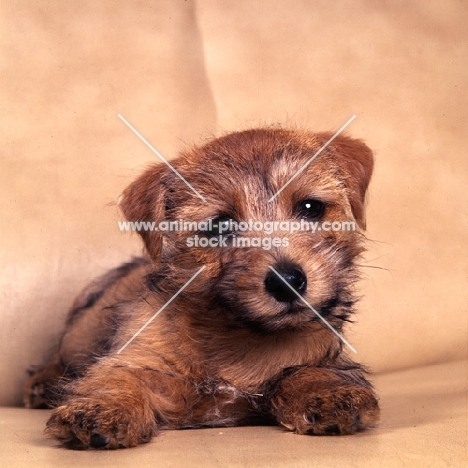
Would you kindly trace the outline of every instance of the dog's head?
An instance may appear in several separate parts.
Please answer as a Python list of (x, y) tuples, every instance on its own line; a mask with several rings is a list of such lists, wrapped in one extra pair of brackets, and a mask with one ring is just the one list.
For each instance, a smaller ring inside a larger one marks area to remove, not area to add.
[(264, 332), (281, 328), (299, 327), (318, 318), (307, 303), (337, 327), (350, 315), (353, 302), (351, 285), (356, 278), (354, 261), (362, 251), (362, 231), (365, 227), (365, 197), (373, 167), (372, 153), (363, 142), (342, 136), (336, 137), (317, 155), (332, 135), (327, 133), (312, 133), (275, 129), (258, 129), (230, 134), (200, 147), (189, 150), (171, 162), (172, 168), (164, 164), (154, 165), (125, 190), (120, 205), (127, 219), (134, 222), (154, 222), (158, 230), (139, 230), (155, 266), (154, 281), (158, 290), (175, 293), (202, 265), (205, 269), (187, 291), (210, 303), (211, 307), (244, 325)]

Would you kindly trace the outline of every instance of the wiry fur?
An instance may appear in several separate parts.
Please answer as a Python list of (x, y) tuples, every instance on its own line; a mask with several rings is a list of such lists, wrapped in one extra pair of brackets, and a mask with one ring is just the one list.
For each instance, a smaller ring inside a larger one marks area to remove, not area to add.
[[(231, 134), (184, 153), (171, 164), (207, 200), (204, 204), (165, 164), (152, 166), (124, 192), (121, 206), (126, 218), (132, 221), (190, 220), (200, 222), (222, 215), (238, 220), (285, 221), (298, 220), (296, 207), (301, 200), (311, 198), (323, 201), (326, 207), (321, 221), (356, 221), (360, 229), (355, 232), (332, 231), (284, 233), (275, 231), (274, 236), (289, 238), (289, 247), (255, 248), (188, 248), (186, 240), (194, 232), (140, 232), (146, 247), (147, 256), (120, 267), (94, 282), (76, 301), (70, 313), (64, 335), (51, 362), (35, 372), (25, 386), (25, 404), (29, 407), (56, 407), (47, 425), (47, 433), (71, 448), (108, 448), (127, 447), (146, 442), (162, 427), (174, 428), (231, 425), (259, 422), (278, 423), (296, 432), (309, 434), (352, 433), (377, 423), (379, 411), (377, 401), (363, 368), (346, 357), (341, 341), (302, 302), (280, 303), (264, 287), (270, 265), (299, 264), (308, 280), (304, 297), (339, 333), (354, 311), (355, 259), (363, 252), (361, 231), (365, 228), (364, 200), (373, 165), (372, 152), (361, 142), (339, 135), (271, 204), (267, 201), (298, 171), (332, 135), (294, 131), (262, 129)], [(203, 265), (207, 268), (140, 334), (120, 354), (116, 353)], [(259, 232), (245, 232), (238, 235), (258, 237)]]

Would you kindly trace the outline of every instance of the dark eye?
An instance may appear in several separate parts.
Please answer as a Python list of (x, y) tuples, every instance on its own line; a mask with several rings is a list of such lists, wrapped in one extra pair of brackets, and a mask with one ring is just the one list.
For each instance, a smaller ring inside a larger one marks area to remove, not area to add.
[(297, 208), (296, 206), (296, 211), (300, 218), (307, 219), (319, 219), (323, 216), (325, 208), (325, 203), (319, 200), (311, 199), (305, 199), (298, 203)]
[(209, 220), (207, 229), (202, 232), (209, 237), (227, 236), (233, 233), (234, 228), (233, 224), (234, 220), (226, 216), (219, 216), (219, 217)]

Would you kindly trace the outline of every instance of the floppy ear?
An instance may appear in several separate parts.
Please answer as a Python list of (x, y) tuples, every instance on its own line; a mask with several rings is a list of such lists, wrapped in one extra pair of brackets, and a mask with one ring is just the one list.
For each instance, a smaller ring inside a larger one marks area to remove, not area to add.
[(353, 215), (361, 229), (366, 229), (365, 210), (365, 197), (374, 167), (374, 160), (372, 151), (362, 141), (342, 136), (338, 136), (331, 145), (338, 155), (337, 160), (337, 164), (342, 170), (344, 181), (348, 191), (348, 196)]
[[(165, 187), (163, 183), (163, 177), (167, 171), (167, 167), (162, 164), (152, 166), (148, 169), (128, 187), (124, 191), (119, 202), (120, 207), (127, 220), (131, 222), (155, 223), (156, 225), (165, 218)], [(162, 236), (161, 232), (153, 229), (145, 229), (141, 224), (138, 232), (144, 241), (147, 251), (154, 262), (159, 263), (162, 246)]]

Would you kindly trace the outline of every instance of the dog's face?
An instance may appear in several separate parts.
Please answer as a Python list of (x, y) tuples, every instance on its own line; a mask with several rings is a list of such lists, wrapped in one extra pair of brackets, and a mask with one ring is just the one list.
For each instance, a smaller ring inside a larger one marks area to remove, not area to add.
[[(319, 313), (338, 329), (350, 314), (353, 302), (352, 285), (356, 277), (354, 261), (362, 251), (361, 231), (365, 226), (364, 200), (373, 165), (372, 153), (362, 142), (338, 135), (312, 162), (306, 165), (330, 138), (331, 134), (314, 134), (295, 131), (260, 129), (231, 134), (189, 151), (170, 163), (192, 188), (165, 165), (159, 164), (149, 169), (124, 192), (121, 202), (122, 210), (129, 221), (171, 221), (212, 222), (207, 228), (196, 231), (140, 231), (147, 249), (155, 265), (154, 283), (158, 291), (174, 293), (202, 266), (207, 267), (186, 291), (197, 299), (238, 323), (261, 332), (266, 332), (282, 328), (296, 328), (317, 320), (316, 314), (299, 298), (298, 293)], [(285, 222), (300, 224), (301, 220), (316, 223), (316, 231), (280, 229), (286, 227)], [(268, 226), (277, 230), (232, 230), (230, 221), (250, 223), (250, 227)], [(341, 222), (355, 222), (356, 231), (347, 231)]]

